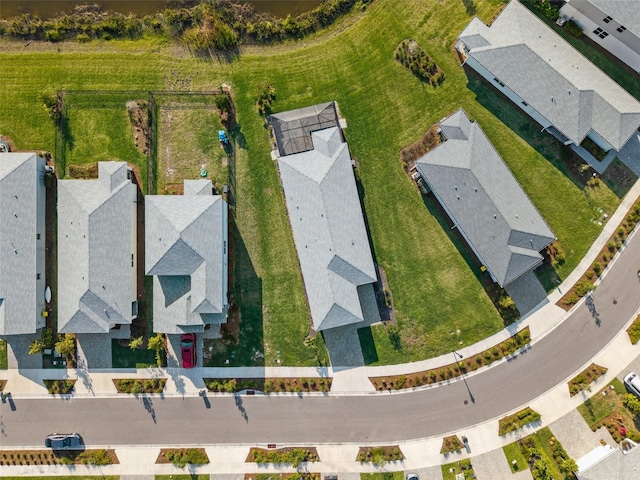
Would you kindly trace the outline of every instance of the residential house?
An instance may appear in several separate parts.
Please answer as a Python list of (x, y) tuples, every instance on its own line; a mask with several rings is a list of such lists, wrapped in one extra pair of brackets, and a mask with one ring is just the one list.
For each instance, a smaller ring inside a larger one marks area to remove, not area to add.
[(640, 103), (577, 51), (536, 16), (516, 0), (512, 0), (489, 27), (475, 17), (458, 37), (457, 48), (465, 59), (464, 63), (477, 72), (543, 127), (565, 143), (579, 145), (587, 137), (605, 151), (621, 149), (640, 126)]
[(619, 448), (613, 448), (609, 446), (600, 446), (582, 458), (577, 462), (579, 470), (576, 474), (577, 480), (633, 480), (638, 478), (638, 472), (640, 472), (640, 449), (636, 443), (628, 439), (624, 439)]
[(101, 334), (126, 326), (121, 336), (128, 338), (128, 326), (137, 316), (137, 277), (136, 273), (137, 229), (137, 187), (132, 182), (132, 172), (125, 162), (98, 162), (98, 179), (84, 180), (59, 180), (58, 188), (58, 331), (62, 333)]
[(365, 321), (362, 304), (366, 289), (367, 298), (372, 298), (372, 288), (377, 278), (348, 147), (343, 138), (335, 104), (332, 102), (274, 115), (270, 119), (278, 149), (276, 155), (285, 199), (302, 273), (312, 320), (313, 328), (317, 331), (359, 323)]
[(555, 240), (555, 236), (536, 209), (478, 124), (470, 121), (465, 112), (461, 109), (439, 123), (441, 134), (445, 141), (419, 159), (416, 164), (416, 169), (479, 260), (497, 284), (504, 288), (542, 263), (543, 257), (539, 252)]
[(585, 35), (617, 57), (640, 74), (640, 6), (637, 0), (567, 0), (560, 10), (561, 18), (565, 21), (572, 19), (577, 25), (581, 27)]
[(44, 184), (45, 160), (34, 153), (0, 153), (0, 337), (22, 334), (33, 334), (45, 325), (45, 319), (42, 315), (46, 307), (45, 300), (46, 281), (45, 276), (45, 188)]
[(184, 195), (149, 195), (145, 197), (145, 274), (153, 276), (153, 327), (155, 332), (174, 334), (202, 332), (214, 325), (219, 325), (227, 322), (228, 304), (227, 296), (228, 268), (228, 224), (227, 220), (228, 204), (220, 195), (213, 195), (213, 187), (210, 180), (184, 180)]

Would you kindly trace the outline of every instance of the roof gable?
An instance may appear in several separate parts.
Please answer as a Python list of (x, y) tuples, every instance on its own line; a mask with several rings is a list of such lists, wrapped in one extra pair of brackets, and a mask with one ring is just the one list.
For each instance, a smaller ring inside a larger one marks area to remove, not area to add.
[[(469, 48), (468, 54), (555, 126), (561, 132), (576, 144), (580, 144), (587, 134), (593, 130), (619, 151), (640, 125), (640, 103), (594, 65), (516, 0), (512, 0), (489, 28), (475, 18), (458, 37)], [(472, 39), (480, 34), (487, 44), (480, 44)]]
[[(538, 264), (542, 258), (538, 252), (553, 241), (555, 237), (480, 128), (477, 123), (470, 122), (468, 139), (448, 139), (419, 159), (416, 165), (417, 170), (429, 185), (437, 198), (499, 284), (504, 286)], [(463, 110), (459, 110), (456, 115), (462, 114), (467, 118)]]

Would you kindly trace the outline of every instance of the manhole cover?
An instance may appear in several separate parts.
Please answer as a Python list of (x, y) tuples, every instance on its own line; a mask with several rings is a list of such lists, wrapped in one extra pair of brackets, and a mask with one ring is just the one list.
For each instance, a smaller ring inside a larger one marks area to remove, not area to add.
[(618, 303), (616, 299), (614, 299), (613, 302), (614, 306), (615, 305)]
[(466, 405), (469, 403), (468, 400), (465, 400), (464, 403)]

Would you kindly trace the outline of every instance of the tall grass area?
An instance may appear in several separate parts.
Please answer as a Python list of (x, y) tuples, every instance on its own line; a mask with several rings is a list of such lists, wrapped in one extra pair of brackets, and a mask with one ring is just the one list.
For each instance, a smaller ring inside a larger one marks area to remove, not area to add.
[[(604, 184), (597, 193), (570, 179), (562, 167), (560, 146), (547, 135), (537, 133), (534, 123), (500, 98), (492, 88), (464, 71), (452, 49), (456, 36), (472, 18), (462, 2), (410, 0), (377, 0), (346, 29), (338, 25), (301, 42), (247, 51), (231, 63), (175, 57), (170, 49), (132, 53), (129, 44), (120, 51), (114, 41), (111, 53), (91, 53), (91, 47), (60, 45), (61, 52), (31, 53), (20, 44), (2, 56), (0, 72), (0, 132), (13, 138), (20, 149), (53, 149), (54, 129), (40, 101), (40, 94), (61, 89), (214, 89), (224, 82), (231, 85), (237, 113), (236, 202), (234, 220), (244, 253), (238, 264), (234, 289), (241, 313), (240, 336), (247, 330), (252, 342), (241, 344), (248, 357), (263, 351), (266, 365), (273, 365), (277, 357), (286, 365), (317, 365), (317, 351), (303, 345), (310, 323), (303, 285), (275, 162), (271, 161), (269, 135), (254, 105), (259, 91), (268, 83), (276, 88), (275, 112), (336, 99), (349, 127), (344, 131), (352, 154), (359, 161), (366, 214), (370, 228), (375, 258), (386, 272), (396, 311), (399, 342), (395, 333), (380, 325), (372, 329), (378, 364), (420, 360), (474, 343), (502, 328), (501, 318), (481, 286), (481, 273), (473, 269), (427, 207), (402, 167), (398, 151), (419, 138), (432, 124), (461, 107), (481, 126), (561, 242), (567, 260), (557, 273), (563, 279), (577, 264), (601, 229), (591, 221), (595, 205), (612, 211), (620, 201)], [(116, 147), (135, 162), (142, 160), (123, 146), (109, 146), (112, 140), (127, 141), (121, 118), (92, 117), (89, 110), (72, 119), (77, 160), (109, 154)], [(446, 74), (445, 83), (435, 88), (421, 82), (392, 58), (395, 48), (405, 38), (414, 38)], [(476, 0), (476, 14), (486, 22), (504, 4), (501, 0)], [(104, 130), (91, 149), (92, 140), (79, 137)], [(112, 137), (110, 121), (116, 126)]]

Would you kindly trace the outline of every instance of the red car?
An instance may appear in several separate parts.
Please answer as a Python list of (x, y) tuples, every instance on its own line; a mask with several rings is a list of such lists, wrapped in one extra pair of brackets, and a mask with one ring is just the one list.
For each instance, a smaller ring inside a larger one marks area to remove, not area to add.
[(181, 348), (182, 368), (192, 368), (196, 366), (196, 339), (195, 334), (183, 334), (181, 337)]

